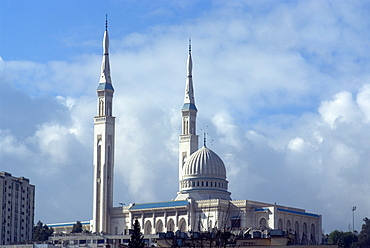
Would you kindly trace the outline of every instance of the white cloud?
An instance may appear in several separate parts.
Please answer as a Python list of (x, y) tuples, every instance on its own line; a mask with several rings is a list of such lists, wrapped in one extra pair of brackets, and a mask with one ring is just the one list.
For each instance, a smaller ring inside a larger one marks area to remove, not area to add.
[(324, 121), (334, 129), (336, 122), (357, 122), (360, 116), (358, 110), (356, 103), (352, 100), (352, 94), (349, 92), (340, 92), (334, 96), (334, 100), (330, 101), (325, 101), (320, 105), (319, 111)]

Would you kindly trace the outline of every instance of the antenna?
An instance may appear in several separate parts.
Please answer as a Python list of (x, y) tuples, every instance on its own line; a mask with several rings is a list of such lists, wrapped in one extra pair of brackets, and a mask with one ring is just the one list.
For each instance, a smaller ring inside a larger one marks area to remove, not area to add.
[(105, 26), (107, 32), (108, 25), (107, 15), (107, 13), (106, 16), (106, 25)]
[[(202, 128), (201, 131), (203, 131), (203, 144), (205, 148), (207, 144), (207, 136), (208, 134), (205, 130), (204, 132)], [(211, 145), (213, 145), (213, 141), (215, 140), (211, 140)], [(208, 130), (208, 125), (206, 126), (207, 128)]]

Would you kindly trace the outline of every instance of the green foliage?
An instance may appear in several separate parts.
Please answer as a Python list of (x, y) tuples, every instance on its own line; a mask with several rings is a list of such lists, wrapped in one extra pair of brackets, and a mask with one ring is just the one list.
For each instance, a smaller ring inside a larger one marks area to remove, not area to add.
[(357, 236), (351, 232), (344, 232), (336, 230), (332, 232), (329, 235), (328, 243), (330, 244), (334, 244), (339, 245), (342, 247), (347, 248), (351, 247), (351, 244), (357, 241)]
[(370, 220), (366, 217), (362, 220), (365, 222), (362, 226), (362, 229), (359, 235), (358, 236), (358, 241), (352, 244), (351, 248), (370, 248)]
[(136, 219), (133, 226), (133, 231), (132, 231), (130, 240), (128, 246), (130, 248), (142, 248), (146, 245), (145, 244), (143, 241), (143, 236), (140, 230), (141, 230), (139, 221)]
[(36, 226), (35, 225), (33, 230), (34, 234), (34, 241), (44, 241), (48, 240), (49, 236), (51, 236), (54, 231), (53, 228), (49, 228), (45, 223), (45, 225), (40, 221), (39, 220)]
[(82, 225), (80, 221), (77, 221), (75, 225), (74, 223), (71, 233), (82, 233), (83, 231)]

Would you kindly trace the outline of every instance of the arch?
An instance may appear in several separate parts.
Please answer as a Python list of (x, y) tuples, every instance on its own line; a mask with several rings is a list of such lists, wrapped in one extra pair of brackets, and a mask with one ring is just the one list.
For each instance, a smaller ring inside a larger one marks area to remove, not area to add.
[(144, 234), (151, 234), (152, 230), (152, 225), (150, 221), (148, 220), (147, 220), (144, 225)]
[(259, 222), (260, 229), (263, 230), (267, 228), (267, 220), (265, 218), (261, 218)]
[(175, 224), (173, 219), (169, 219), (169, 221), (167, 223), (167, 231), (175, 231)]
[(209, 220), (209, 229), (212, 230), (213, 228), (212, 224), (212, 220)]
[(181, 218), (179, 222), (178, 230), (181, 232), (186, 232), (187, 230), (187, 226), (186, 222), (184, 218)]
[(278, 223), (278, 229), (283, 230), (283, 222), (281, 218), (279, 218)]
[(303, 234), (307, 235), (307, 224), (305, 221), (303, 224)]
[(289, 220), (287, 220), (286, 225), (286, 230), (288, 231), (292, 229), (291, 225), (291, 221)]
[(156, 233), (164, 232), (163, 231), (163, 224), (162, 220), (158, 220), (156, 224)]
[(295, 242), (296, 244), (300, 243), (300, 238), (299, 225), (298, 221), (295, 221), (295, 225), (294, 229), (295, 233)]
[(314, 224), (312, 222), (311, 227), (311, 234), (310, 241), (311, 239), (311, 244), (316, 244), (316, 229)]

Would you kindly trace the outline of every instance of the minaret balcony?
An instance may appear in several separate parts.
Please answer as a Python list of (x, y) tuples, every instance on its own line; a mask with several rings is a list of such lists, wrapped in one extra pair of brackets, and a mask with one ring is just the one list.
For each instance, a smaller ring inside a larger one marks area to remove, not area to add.
[(95, 119), (95, 123), (106, 122), (106, 117), (96, 117)]

